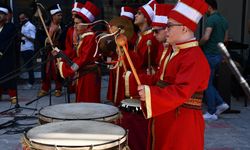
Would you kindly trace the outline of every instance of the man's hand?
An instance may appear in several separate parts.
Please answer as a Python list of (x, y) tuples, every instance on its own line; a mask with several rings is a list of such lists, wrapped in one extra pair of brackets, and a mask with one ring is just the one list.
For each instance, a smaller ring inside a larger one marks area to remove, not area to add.
[(51, 51), (53, 52), (51, 52), (53, 56), (57, 56), (60, 50), (56, 47)]
[(139, 85), (137, 88), (140, 98), (141, 101), (145, 101), (146, 100), (145, 96), (146, 98), (145, 93), (145, 85)]

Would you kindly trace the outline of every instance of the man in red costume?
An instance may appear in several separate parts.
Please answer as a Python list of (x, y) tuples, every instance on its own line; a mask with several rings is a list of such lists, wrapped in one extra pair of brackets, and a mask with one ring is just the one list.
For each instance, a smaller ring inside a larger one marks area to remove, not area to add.
[(168, 43), (166, 40), (166, 33), (167, 31), (165, 29), (167, 25), (168, 16), (167, 18), (167, 16), (170, 11), (170, 10), (174, 8), (174, 5), (166, 4), (156, 4), (154, 9), (155, 13), (155, 15), (152, 24), (152, 30), (157, 41), (161, 43), (158, 48), (158, 54), (156, 60), (156, 61), (158, 65), (156, 69), (155, 67), (155, 71), (159, 70), (160, 68), (161, 62), (162, 64), (163, 59), (167, 52), (169, 44)]
[(148, 150), (152, 149), (157, 150), (204, 150), (204, 133), (205, 125), (201, 108), (203, 92), (207, 87), (210, 73), (209, 65), (202, 51), (198, 45), (198, 41), (194, 38), (194, 32), (200, 19), (207, 9), (207, 4), (202, 0), (183, 0), (178, 2), (174, 9), (172, 9), (168, 15), (169, 17), (166, 29), (167, 33), (167, 41), (170, 45), (166, 55), (164, 57), (159, 70), (155, 75), (149, 76), (141, 75), (139, 76), (143, 84), (138, 86), (138, 91), (140, 96), (141, 104), (145, 117), (150, 120), (149, 127), (149, 133)]
[[(137, 14), (135, 15), (135, 19), (134, 23), (139, 29), (138, 37), (136, 41), (136, 45), (134, 47), (134, 51), (130, 51), (129, 53), (135, 67), (138, 73), (142, 73), (153, 74), (155, 73), (155, 69), (158, 65), (156, 61), (157, 59), (159, 42), (156, 40), (151, 29), (151, 24), (153, 20), (154, 16), (154, 6), (157, 2), (154, 0), (150, 0), (148, 3), (138, 8)], [(132, 86), (126, 83), (129, 83), (125, 81), (125, 93), (126, 97), (136, 97), (138, 96), (137, 92), (132, 93), (130, 92), (135, 91), (137, 90), (133, 90), (137, 88), (136, 86)]]
[[(140, 32), (136, 41), (135, 46), (133, 51), (129, 51), (129, 53), (137, 71), (141, 73), (148, 74), (153, 74), (152, 66), (157, 66), (156, 59), (158, 51), (158, 47), (159, 43), (155, 38), (151, 29), (151, 24), (153, 20), (154, 16), (154, 4), (156, 4), (156, 1), (152, 0), (146, 4), (140, 7), (139, 8), (137, 14), (135, 15), (135, 19), (134, 24), (139, 27)], [(128, 142), (129, 147), (133, 150), (142, 150), (146, 149), (147, 142), (148, 128), (148, 120), (145, 119), (141, 112), (131, 112), (125, 109), (122, 113), (121, 123), (120, 125), (124, 128), (129, 130), (128, 137), (129, 141)], [(125, 96), (131, 98), (131, 97), (135, 98), (139, 96), (138, 95), (136, 90), (137, 86), (135, 85), (130, 86), (125, 79)], [(136, 92), (130, 92), (131, 86)], [(129, 64), (127, 68), (130, 69)], [(135, 101), (139, 101), (136, 98)]]
[(62, 61), (58, 65), (60, 73), (63, 78), (76, 75), (77, 80), (76, 87), (76, 102), (100, 102), (101, 77), (100, 68), (93, 62), (95, 61), (93, 57), (96, 48), (96, 44), (95, 40), (96, 36), (94, 32), (91, 30), (91, 26), (88, 24), (93, 22), (96, 16), (99, 14), (100, 10), (91, 2), (87, 1), (82, 9), (76, 14), (74, 21), (75, 25), (74, 26), (77, 34), (80, 40), (77, 46), (76, 55), (72, 60), (75, 64), (71, 66)]
[[(107, 95), (107, 99), (112, 101), (113, 102), (115, 106), (119, 106), (121, 101), (125, 99), (125, 89), (123, 76), (124, 72), (124, 68), (125, 68), (129, 67), (128, 64), (124, 64), (122, 62), (119, 62), (118, 68), (110, 70), (109, 77), (109, 81)], [(113, 18), (110, 22), (111, 28), (112, 31), (110, 32), (114, 32), (118, 30), (118, 26), (116, 25), (113, 24), (115, 23), (120, 24), (122, 20), (125, 24), (126, 21), (126, 25), (124, 26), (129, 26), (129, 23), (132, 27), (135, 12), (133, 8), (126, 6), (125, 6), (121, 8), (121, 10), (120, 17)], [(137, 35), (134, 31), (133, 34), (132, 38), (129, 39), (128, 44), (129, 45), (128, 48), (129, 51), (133, 49), (133, 48), (130, 47), (134, 47)], [(124, 53), (120, 54), (119, 58), (116, 56), (118, 56), (118, 53), (116, 53), (110, 57), (112, 57), (112, 60), (117, 60), (120, 58), (126, 58)], [(125, 62), (124, 59), (121, 60)], [(129, 32), (133, 32), (131, 31), (126, 31)], [(126, 66), (124, 67), (123, 65), (124, 65)]]
[[(51, 84), (52, 78), (55, 82), (55, 91), (54, 95), (58, 97), (62, 95), (62, 91), (61, 93), (62, 87), (62, 80), (60, 77), (58, 70), (56, 66), (56, 60), (54, 59), (49, 61), (42, 67), (43, 78), (42, 81), (42, 85), (41, 89), (38, 93), (38, 97), (41, 97), (47, 94), (49, 91), (51, 87)], [(62, 45), (62, 41), (60, 41), (63, 30), (61, 25), (62, 19), (62, 11), (60, 6), (58, 4), (51, 6), (49, 10), (51, 17), (51, 21), (48, 27), (48, 31), (51, 38), (53, 42), (54, 46), (56, 46), (60, 48)], [(43, 57), (45, 60), (49, 58), (50, 58), (52, 49), (50, 48), (48, 48), (46, 53)], [(46, 45), (50, 44), (48, 38), (44, 41)]]
[[(77, 37), (76, 31), (74, 27), (74, 20), (75, 16), (81, 9), (81, 8), (85, 5), (79, 2), (75, 2), (73, 5), (72, 12), (71, 10), (72, 17), (72, 21), (69, 26), (67, 32), (65, 40), (65, 48), (64, 52), (66, 56), (67, 56), (71, 59), (74, 59), (72, 58), (76, 57), (76, 52), (78, 40), (78, 35)], [(66, 90), (70, 93), (74, 93), (75, 89), (75, 81), (71, 81), (69, 77), (67, 85), (68, 90)]]
[(157, 2), (155, 0), (151, 0), (146, 4), (138, 8), (138, 11), (136, 15), (135, 14), (135, 19), (134, 24), (138, 27), (140, 31), (137, 40), (134, 50), (136, 56), (134, 57), (132, 53), (132, 59), (133, 61), (135, 57), (136, 59), (135, 63), (136, 65), (135, 66), (138, 72), (141, 73), (154, 74), (154, 72), (153, 67), (157, 66), (157, 62), (155, 62), (157, 56), (159, 43), (155, 38), (151, 29), (151, 24), (153, 20), (154, 16), (154, 6)]
[(72, 21), (73, 21), (67, 31), (67, 35), (65, 41), (65, 49), (64, 53), (70, 58), (76, 57), (74, 56), (76, 55), (77, 43), (78, 43), (76, 31), (74, 27), (74, 20), (75, 16), (81, 9), (81, 8), (85, 5), (79, 2), (75, 2), (72, 9), (71, 14), (72, 12)]

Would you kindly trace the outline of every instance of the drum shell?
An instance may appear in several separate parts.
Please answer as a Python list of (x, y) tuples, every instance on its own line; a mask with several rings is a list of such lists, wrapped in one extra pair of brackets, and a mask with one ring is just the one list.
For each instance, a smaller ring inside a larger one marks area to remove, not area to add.
[[(91, 150), (89, 149), (98, 150), (104, 149), (102, 150), (129, 150), (128, 146), (127, 145), (127, 133), (125, 130), (125, 134), (119, 139), (115, 140), (100, 144), (86, 145), (82, 144), (82, 146), (71, 146), (55, 145), (43, 143), (40, 143), (36, 141), (32, 141), (32, 139), (29, 139), (28, 135), (30, 130), (32, 130), (31, 128), (29, 131), (22, 136), (21, 140), (23, 148), (23, 150), (65, 150)], [(98, 124), (98, 121), (65, 121), (67, 122), (65, 123), (70, 122), (68, 126), (70, 127), (68, 128), (73, 128), (69, 125), (79, 122), (97, 122)], [(52, 124), (56, 124), (54, 123), (49, 123), (45, 125), (47, 125)], [(67, 135), (66, 139), (69, 138)], [(76, 133), (73, 133), (73, 137), (74, 135)], [(120, 127), (116, 125), (117, 127), (122, 128)], [(90, 133), (86, 133), (87, 135)], [(84, 140), (83, 138), (83, 142), (84, 144)], [(42, 124), (40, 127), (43, 126)], [(99, 127), (102, 128), (102, 126)], [(112, 130), (112, 129), (113, 128), (109, 129)], [(111, 123), (106, 123), (109, 124)], [(42, 133), (37, 133), (40, 134)], [(64, 138), (63, 136), (62, 139)], [(81, 127), (80, 125), (79, 127)], [(56, 133), (58, 133), (57, 131)], [(80, 133), (82, 133), (81, 131)], [(45, 132), (44, 134), (46, 134)], [(74, 126), (73, 127), (74, 129)], [(84, 129), (84, 126), (83, 127)], [(98, 138), (97, 139), (98, 141)]]
[(129, 138), (128, 144), (131, 149), (138, 150), (142, 149), (147, 149), (147, 145), (148, 129), (148, 121), (143, 115), (142, 111), (140, 107), (140, 101), (137, 99), (126, 99), (122, 101), (120, 106), (121, 116), (119, 120), (120, 121), (118, 125), (119, 125), (125, 129), (128, 130), (128, 140)]
[[(21, 140), (22, 144), (22, 149), (25, 150), (90, 150), (90, 149), (92, 150), (90, 147), (85, 147), (87, 148), (81, 147), (56, 147), (58, 148), (52, 147), (47, 147), (49, 146), (39, 144), (34, 142), (30, 142), (27, 138), (28, 137), (23, 136)], [(119, 145), (115, 146), (111, 148), (103, 149), (104, 150), (130, 150), (130, 149), (127, 144), (127, 140), (125, 141)], [(97, 149), (92, 149), (94, 150), (98, 150)], [(99, 150), (100, 150), (102, 149), (98, 149)], [(38, 148), (35, 148), (36, 147)]]

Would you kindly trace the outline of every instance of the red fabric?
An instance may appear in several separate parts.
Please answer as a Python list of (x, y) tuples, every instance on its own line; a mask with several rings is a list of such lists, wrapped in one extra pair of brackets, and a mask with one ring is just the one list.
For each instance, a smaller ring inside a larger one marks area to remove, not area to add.
[[(51, 87), (51, 80), (54, 80), (55, 82), (55, 89), (58, 90), (62, 90), (62, 80), (59, 74), (58, 70), (56, 66), (56, 60), (51, 60), (53, 61), (49, 61), (46, 65), (46, 73), (45, 77), (42, 81), (42, 90), (43, 90), (48, 92)], [(51, 54), (48, 55), (48, 56), (49, 57)]]
[(121, 101), (125, 99), (125, 91), (124, 80), (123, 75), (124, 71), (123, 67), (120, 67), (120, 71), (118, 79), (119, 83), (118, 81), (118, 86), (117, 97), (116, 101), (114, 101), (115, 91), (116, 77), (117, 73), (116, 69), (112, 70), (110, 70), (109, 75), (109, 79), (107, 95), (107, 99), (112, 101), (113, 102), (115, 106), (119, 106)]
[[(155, 7), (155, 16), (151, 25), (153, 28), (153, 26), (166, 27), (167, 21), (163, 19), (159, 20), (156, 20), (156, 16), (157, 17), (164, 17), (164, 18), (168, 16), (168, 14), (170, 11), (170, 10), (174, 8), (174, 5), (170, 4), (156, 4)], [(157, 18), (158, 19), (160, 18)]]
[[(71, 59), (74, 59), (72, 58), (76, 57), (76, 50), (74, 46), (74, 43), (77, 43), (77, 35), (75, 31), (73, 26), (72, 26), (68, 28), (67, 33), (65, 40), (65, 50), (62, 52)], [(75, 84), (71, 82), (70, 82), (68, 86), (69, 86), (70, 93), (74, 93), (75, 91)]]
[[(115, 106), (119, 106), (121, 101), (125, 99), (125, 86), (123, 74), (124, 74), (124, 70), (123, 66), (121, 67), (120, 68), (120, 72), (118, 82), (119, 80), (118, 87), (117, 98), (116, 102), (114, 101), (115, 91), (116, 75), (117, 73), (116, 69), (110, 70), (109, 75), (109, 81), (107, 95), (107, 99), (112, 101), (113, 102)], [(137, 35), (135, 32), (133, 36), (129, 41), (128, 44), (128, 52), (130, 53), (134, 50), (131, 47), (135, 45), (137, 37)], [(127, 69), (131, 68), (130, 67), (124, 53), (124, 62), (126, 66)], [(117, 60), (117, 56), (113, 56), (112, 59)]]
[[(129, 51), (129, 54), (133, 63), (138, 74), (147, 74), (148, 64), (148, 49), (147, 42), (150, 41), (152, 43), (150, 47), (151, 52), (150, 53), (151, 59), (150, 57), (151, 63), (151, 67), (153, 68), (157, 68), (158, 66), (158, 61), (157, 59), (159, 51), (158, 51), (160, 44), (155, 38), (153, 35), (154, 34), (150, 31), (146, 31), (143, 33), (141, 33), (137, 40), (137, 44), (138, 43), (135, 48), (135, 51)], [(138, 97), (137, 88), (137, 84), (131, 84), (133, 85), (129, 85), (130, 92), (130, 96), (134, 97)], [(127, 65), (128, 70), (131, 70), (129, 66), (130, 65)], [(125, 59), (126, 64), (128, 64), (127, 60)]]
[[(141, 11), (147, 20), (148, 24), (151, 24), (153, 20), (152, 21), (154, 14), (154, 4), (156, 4), (158, 3), (154, 0), (150, 0), (148, 3), (140, 7), (137, 9)], [(143, 6), (147, 6), (151, 7), (151, 10), (146, 10)]]
[(145, 103), (142, 103), (142, 109), (147, 116), (147, 111), (151, 110), (152, 114), (150, 121), (150, 130), (148, 150), (152, 149), (163, 150), (203, 150), (204, 146), (204, 128), (205, 128), (201, 110), (187, 109), (188, 108), (179, 107), (192, 96), (196, 92), (202, 92), (207, 88), (210, 71), (208, 63), (201, 49), (198, 46), (179, 50), (181, 51), (170, 60), (165, 60), (172, 50), (170, 47), (164, 61), (169, 61), (165, 70), (163, 80), (170, 85), (163, 88), (156, 86), (156, 82), (160, 80), (160, 76), (163, 71), (163, 61), (160, 70), (156, 74), (151, 76), (141, 75), (139, 77), (143, 84), (150, 85), (151, 109), (146, 107)]
[[(60, 76), (59, 71), (56, 65), (57, 61), (57, 59), (54, 59), (46, 63), (45, 70), (45, 76), (43, 80), (42, 81), (42, 87), (41, 89), (45, 91), (49, 91), (49, 90), (51, 86), (51, 80), (54, 80), (55, 82), (55, 89), (57, 90), (61, 90), (62, 88), (62, 78)], [(57, 33), (58, 35), (61, 31), (60, 25), (54, 24), (56, 23), (51, 22), (50, 26), (49, 27), (49, 34), (51, 38), (52, 36), (52, 40), (55, 46), (58, 47), (62, 44), (58, 40)], [(50, 58), (52, 56), (51, 52), (52, 51), (48, 49), (47, 58)]]
[(182, 2), (196, 10), (201, 14), (205, 14), (208, 8), (208, 4), (204, 1), (206, 0), (183, 0), (180, 2)]
[(148, 120), (146, 120), (142, 114), (143, 113), (138, 113), (128, 112), (121, 110), (122, 114), (122, 116), (120, 120), (120, 124), (119, 125), (125, 129), (128, 130), (128, 144), (130, 149), (133, 150), (146, 150), (147, 145), (148, 129)]
[[(195, 32), (195, 31), (197, 27), (197, 23), (194, 22), (179, 12), (173, 9), (173, 10), (169, 12), (168, 17), (173, 19), (183, 24), (193, 31)], [(180, 2), (184, 3), (192, 8), (202, 15), (207, 11), (208, 7), (207, 3), (203, 0), (183, 0)]]
[[(7, 89), (8, 94), (10, 97), (14, 97), (17, 96), (17, 90), (15, 89), (8, 88), (10, 89)], [(3, 92), (3, 88), (0, 87), (0, 99), (1, 97), (1, 96)]]
[[(93, 3), (89, 1), (87, 1), (84, 6), (81, 10), (81, 11), (77, 13), (77, 14), (81, 16), (83, 20), (84, 19), (87, 23), (90, 23), (94, 21), (96, 17), (100, 14), (101, 10), (95, 5)], [(84, 8), (92, 14), (91, 15), (91, 17), (93, 17), (93, 19), (88, 17), (90, 17), (89, 15), (90, 15), (90, 14), (85, 14), (83, 14), (87, 12), (82, 12), (83, 8)]]
[(157, 66), (156, 58), (157, 56), (159, 43), (155, 38), (153, 34), (153, 32), (147, 31), (143, 32), (145, 33), (141, 33), (141, 39), (139, 36), (138, 44), (136, 45), (135, 50), (136, 51), (134, 54), (130, 54), (132, 55), (131, 58), (133, 62), (133, 64), (135, 64), (136, 69), (138, 73), (145, 73), (147, 72), (148, 64), (148, 49), (147, 42), (150, 41), (151, 41), (151, 43), (150, 50), (151, 50), (150, 54), (151, 58), (150, 57), (151, 62), (151, 66)]
[(65, 49), (64, 51), (65, 55), (72, 59), (72, 58), (76, 57), (76, 50), (74, 48), (74, 42), (75, 44), (77, 39), (76, 35), (77, 36), (75, 32), (74, 33), (74, 28), (73, 26), (71, 27), (67, 30), (66, 40), (65, 38)]
[[(100, 102), (100, 97), (101, 81), (100, 68), (98, 67), (98, 70), (92, 71), (84, 75), (82, 75), (81, 70), (85, 69), (89, 66), (93, 67), (97, 67), (94, 63), (94, 59), (93, 56), (96, 48), (95, 35), (93, 34), (86, 36), (82, 38), (80, 42), (80, 46), (77, 50), (77, 55), (78, 56), (74, 57), (73, 62), (77, 64), (79, 67), (77, 73), (79, 76), (78, 80), (76, 82), (76, 101), (79, 102)], [(64, 63), (62, 67), (62, 70), (64, 77), (73, 76), (74, 74), (73, 70), (66, 64)]]

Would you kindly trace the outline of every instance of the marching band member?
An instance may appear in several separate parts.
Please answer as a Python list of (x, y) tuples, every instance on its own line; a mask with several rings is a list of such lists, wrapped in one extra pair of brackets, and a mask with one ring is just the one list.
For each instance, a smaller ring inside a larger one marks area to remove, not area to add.
[(73, 7), (71, 11), (72, 17), (72, 21), (73, 21), (71, 26), (68, 28), (66, 37), (65, 42), (65, 49), (64, 53), (70, 58), (71, 58), (75, 57), (76, 53), (77, 45), (78, 41), (76, 31), (74, 27), (74, 22), (75, 16), (81, 9), (82, 7), (83, 9), (84, 4), (83, 4), (79, 2), (75, 2), (73, 5)]
[[(109, 79), (107, 95), (107, 99), (112, 101), (113, 102), (115, 106), (119, 106), (121, 101), (121, 100), (125, 99), (125, 93), (124, 78), (122, 77), (125, 70), (124, 71), (123, 65), (125, 65), (125, 69), (128, 65), (126, 64), (122, 64), (120, 61), (118, 67), (120, 67), (109, 71)], [(121, 6), (121, 10), (120, 17), (115, 18), (110, 21), (111, 28), (115, 26), (118, 28), (116, 24), (118, 24), (117, 22), (121, 21), (120, 20), (121, 18), (124, 22), (128, 21), (127, 25), (128, 27), (128, 23), (132, 25), (133, 26), (134, 15), (135, 13), (134, 9), (130, 7), (126, 6), (122, 7)], [(133, 32), (133, 34), (132, 38), (128, 40), (129, 50), (131, 50), (132, 51), (134, 46), (136, 41), (137, 36), (136, 32), (132, 31), (126, 31), (129, 32)], [(116, 53), (115, 56), (112, 56), (112, 59), (116, 60), (118, 59), (117, 56), (120, 58), (124, 58), (123, 61), (125, 58), (124, 53), (120, 54)], [(121, 55), (123, 56), (118, 56)], [(119, 68), (119, 72), (118, 70)], [(118, 81), (117, 79), (118, 77)]]
[[(139, 7), (136, 16), (135, 14), (135, 19), (134, 24), (138, 27), (140, 31), (138, 37), (134, 50), (135, 51), (139, 61), (135, 62), (136, 66), (138, 72), (142, 73), (153, 74), (152, 70), (153, 71), (151, 67), (156, 65), (155, 59), (157, 55), (157, 51), (159, 43), (158, 42), (153, 35), (153, 33), (151, 29), (151, 24), (153, 20), (154, 16), (154, 6), (157, 2), (155, 0), (151, 0), (151, 1), (141, 7)], [(150, 68), (149, 68), (148, 64), (151, 64)], [(133, 60), (133, 56), (132, 54), (132, 58)]]
[(204, 0), (183, 0), (178, 2), (174, 9), (169, 12), (168, 17), (169, 17), (166, 28), (167, 34), (166, 33), (167, 42), (171, 45), (161, 64), (160, 69), (155, 75), (148, 76), (144, 75), (139, 76), (143, 84), (138, 86), (138, 91), (140, 96), (141, 104), (145, 117), (150, 120), (149, 127), (149, 134), (148, 149), (167, 150), (204, 150), (204, 134), (205, 124), (202, 115), (201, 105), (202, 103), (203, 91), (207, 88), (210, 71), (208, 63), (194, 36), (197, 25), (202, 16), (206, 11), (208, 7)]
[[(155, 38), (151, 29), (151, 24), (153, 20), (154, 16), (154, 4), (156, 4), (156, 1), (152, 0), (144, 5), (138, 8), (137, 14), (135, 15), (135, 19), (134, 24), (139, 27), (140, 32), (137, 39), (136, 44), (134, 47), (134, 51), (129, 51), (130, 56), (132, 60), (135, 65), (136, 70), (140, 73), (145, 73), (145, 74), (149, 73), (149, 69), (151, 70), (151, 65), (153, 66), (156, 65), (155, 60), (158, 52), (158, 48), (159, 42)], [(128, 142), (129, 147), (134, 150), (139, 150), (146, 149), (147, 145), (148, 131), (148, 120), (145, 119), (141, 113), (126, 112), (122, 112), (123, 116), (121, 119), (121, 126), (129, 130), (128, 137), (130, 139)], [(136, 85), (130, 85), (128, 81), (125, 77), (125, 96), (130, 98), (138, 95), (136, 89)], [(147, 61), (151, 59), (151, 62)], [(150, 45), (147, 43), (150, 42)], [(125, 76), (128, 77), (128, 75)]]
[(62, 77), (65, 78), (70, 76), (74, 76), (76, 74), (77, 81), (76, 86), (76, 102), (100, 102), (100, 98), (101, 80), (100, 68), (95, 64), (93, 56), (97, 45), (95, 41), (96, 35), (92, 30), (92, 26), (87, 24), (92, 23), (99, 14), (100, 10), (91, 2), (87, 1), (84, 6), (75, 16), (74, 22), (74, 26), (77, 34), (79, 38), (79, 42), (77, 46), (76, 52), (76, 56), (71, 60), (75, 63), (72, 67), (62, 61), (58, 65), (59, 70)]
[[(154, 4), (156, 4), (156, 1), (152, 0), (146, 4), (138, 8), (137, 14), (135, 15), (135, 19), (134, 24), (139, 27), (140, 32), (139, 32), (136, 44), (134, 47), (134, 51), (132, 52), (130, 51), (129, 53), (132, 60), (138, 73), (143, 73), (152, 74), (154, 73), (154, 69), (152, 68), (156, 68), (158, 66), (156, 60), (156, 58), (158, 54), (158, 49), (159, 43), (155, 38), (151, 29), (151, 24), (153, 20), (154, 14)], [(125, 83), (125, 93), (126, 97), (134, 97), (139, 95), (136, 91), (136, 86), (129, 85), (129, 84), (126, 80)]]
[[(133, 22), (134, 22), (135, 18), (136, 11), (134, 11), (136, 10), (132, 8), (127, 6), (123, 6), (125, 7), (121, 7), (121, 9), (120, 16), (129, 20)], [(138, 36), (136, 30), (133, 35), (128, 44), (129, 48), (130, 49), (132, 50), (136, 44), (136, 43)]]
[[(71, 22), (69, 27), (68, 28), (65, 40), (65, 48), (64, 52), (66, 56), (67, 56), (71, 59), (74, 59), (72, 58), (76, 57), (76, 52), (78, 41), (78, 37), (76, 33), (76, 31), (74, 27), (74, 22), (75, 16), (83, 7), (85, 5), (79, 2), (75, 2), (71, 11), (72, 17), (72, 22)], [(70, 93), (74, 93), (75, 89), (75, 81), (68, 81), (68, 89)]]
[[(61, 79), (57, 68), (56, 67), (56, 61), (55, 59), (46, 63), (44, 67), (42, 67), (42, 70), (44, 74), (43, 77), (42, 81), (42, 85), (41, 89), (38, 93), (38, 97), (40, 97), (46, 95), (51, 87), (51, 80), (53, 79), (55, 82), (55, 90), (56, 88), (54, 95), (58, 97), (62, 95), (61, 91), (62, 89), (62, 79)], [(51, 8), (49, 10), (51, 17), (51, 21), (49, 25), (48, 30), (50, 36), (53, 42), (54, 46), (61, 47), (62, 43), (60, 40), (62, 33), (62, 28), (60, 24), (61, 24), (62, 20), (62, 11), (59, 5), (60, 4), (58, 4), (51, 6)], [(45, 54), (46, 59), (50, 57), (51, 55), (51, 48), (48, 48), (48, 50), (47, 54)], [(49, 44), (48, 43), (48, 37), (45, 41), (45, 45)]]
[(167, 25), (168, 16), (167, 18), (167, 16), (169, 12), (173, 7), (174, 9), (174, 5), (166, 4), (156, 4), (154, 5), (154, 9), (155, 15), (152, 24), (152, 30), (157, 41), (161, 43), (158, 48), (158, 55), (156, 59), (157, 63), (158, 61), (158, 66), (156, 69), (157, 72), (160, 68), (161, 62), (162, 64), (163, 59), (167, 52), (169, 44), (168, 43), (166, 40), (166, 33), (165, 29)]

